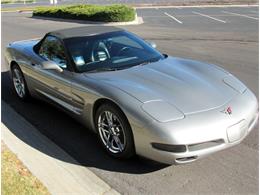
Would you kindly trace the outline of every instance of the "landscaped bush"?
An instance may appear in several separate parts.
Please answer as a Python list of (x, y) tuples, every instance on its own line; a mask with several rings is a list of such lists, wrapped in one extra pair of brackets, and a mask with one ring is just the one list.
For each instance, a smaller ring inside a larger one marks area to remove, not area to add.
[(120, 22), (133, 21), (135, 18), (135, 10), (132, 8), (128, 6), (122, 5), (100, 6), (96, 5), (74, 5), (72, 6), (62, 6), (44, 7), (40, 7), (36, 8), (33, 12), (33, 16), (42, 16), (49, 17), (62, 18), (69, 19), (88, 20), (92, 21), (111, 22)]

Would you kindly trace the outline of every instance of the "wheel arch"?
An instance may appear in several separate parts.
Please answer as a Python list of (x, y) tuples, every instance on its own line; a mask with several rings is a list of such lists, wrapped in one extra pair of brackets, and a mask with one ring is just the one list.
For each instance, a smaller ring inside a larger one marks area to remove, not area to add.
[[(124, 116), (126, 119), (131, 129), (132, 135), (133, 133), (132, 128), (128, 119), (125, 113), (120, 107), (118, 104), (111, 100), (107, 98), (101, 98), (97, 100), (96, 100), (93, 107), (92, 112), (92, 121), (95, 128), (95, 119), (96, 113), (99, 107), (104, 104), (110, 104), (114, 106), (121, 111)], [(95, 131), (97, 134), (96, 130)]]
[(97, 100), (96, 100), (93, 107), (92, 112), (93, 124), (95, 124), (95, 119), (96, 113), (99, 107), (104, 104), (110, 104), (114, 106), (122, 112), (126, 118), (129, 124), (130, 126), (130, 124), (127, 118), (125, 113), (124, 112), (120, 107), (119, 105), (118, 107), (118, 104), (111, 100), (106, 98), (101, 98)]
[(10, 66), (10, 72), (11, 72), (14, 66), (18, 66), (21, 70), (21, 68), (18, 63), (14, 60), (13, 59), (10, 63), (9, 68)]
[[(131, 124), (130, 123), (125, 113), (120, 107), (118, 104), (111, 100), (106, 98), (101, 98), (97, 100), (96, 100), (93, 107), (92, 112), (92, 118), (94, 126), (95, 126), (95, 116), (97, 111), (100, 106), (106, 104), (110, 104), (116, 107), (124, 116), (126, 120), (126, 121), (128, 124), (129, 125), (132, 136), (133, 141), (134, 153), (136, 153), (136, 149), (134, 135)], [(95, 132), (98, 133), (96, 130), (95, 128)]]
[(13, 59), (10, 63), (9, 68), (10, 66), (10, 69), (9, 74), (11, 78), (13, 74), (13, 70), (14, 66), (17, 66), (20, 70), (22, 74), (22, 78), (23, 77), (26, 89), (25, 89), (27, 93), (26, 97), (27, 96), (25, 99), (22, 100), (26, 100), (30, 99), (31, 95), (31, 93), (30, 89), (27, 84), (27, 80), (19, 64), (14, 60)]
[(13, 66), (17, 65), (18, 67), (19, 65), (19, 69), (20, 68), (19, 64), (14, 60), (13, 59), (10, 63), (10, 70), (12, 70)]

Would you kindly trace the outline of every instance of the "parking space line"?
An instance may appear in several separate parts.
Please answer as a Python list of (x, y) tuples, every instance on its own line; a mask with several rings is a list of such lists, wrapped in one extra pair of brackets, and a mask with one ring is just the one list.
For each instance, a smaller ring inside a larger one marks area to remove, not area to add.
[(223, 11), (221, 12), (225, 13), (238, 16), (244, 17), (256, 20), (258, 20), (258, 18), (252, 17), (247, 15), (235, 13), (233, 12)]
[(226, 21), (222, 20), (219, 19), (208, 15), (203, 14), (198, 12), (192, 11), (192, 13), (197, 14), (201, 16), (203, 16), (214, 20), (217, 21), (224, 23), (226, 23)]
[(166, 12), (164, 12), (164, 14), (175, 20), (177, 22), (181, 24), (183, 24), (182, 21), (178, 20), (178, 19), (171, 15)]

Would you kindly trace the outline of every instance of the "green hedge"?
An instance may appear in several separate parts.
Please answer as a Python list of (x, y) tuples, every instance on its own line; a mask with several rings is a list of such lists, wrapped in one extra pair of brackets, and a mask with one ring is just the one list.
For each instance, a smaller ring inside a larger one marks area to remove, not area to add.
[(62, 6), (44, 7), (40, 7), (36, 8), (33, 12), (33, 16), (40, 16), (51, 17), (69, 19), (87, 20), (91, 21), (112, 22), (121, 22), (132, 21), (135, 19), (135, 15), (136, 13), (134, 9), (128, 6), (124, 5), (99, 6), (97, 5), (73, 5), (71, 6)]

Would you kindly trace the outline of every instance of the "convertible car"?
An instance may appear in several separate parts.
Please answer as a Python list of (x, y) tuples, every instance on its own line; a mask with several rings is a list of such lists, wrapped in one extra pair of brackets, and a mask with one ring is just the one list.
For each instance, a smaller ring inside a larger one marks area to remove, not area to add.
[(17, 96), (22, 100), (28, 100), (32, 97), (40, 98), (59, 107), (70, 114), (90, 129), (97, 133), (100, 142), (109, 155), (119, 159), (129, 158), (136, 154), (157, 161), (169, 164), (178, 164), (191, 162), (215, 152), (225, 149), (240, 143), (250, 132), (258, 120), (258, 103), (254, 94), (240, 81), (230, 73), (215, 65), (169, 56), (161, 53), (155, 49), (155, 45), (147, 42), (135, 35), (122, 29), (111, 27), (80, 27), (49, 32), (41, 39), (34, 39), (10, 43), (6, 48), (5, 57), (10, 69), (13, 85)]

